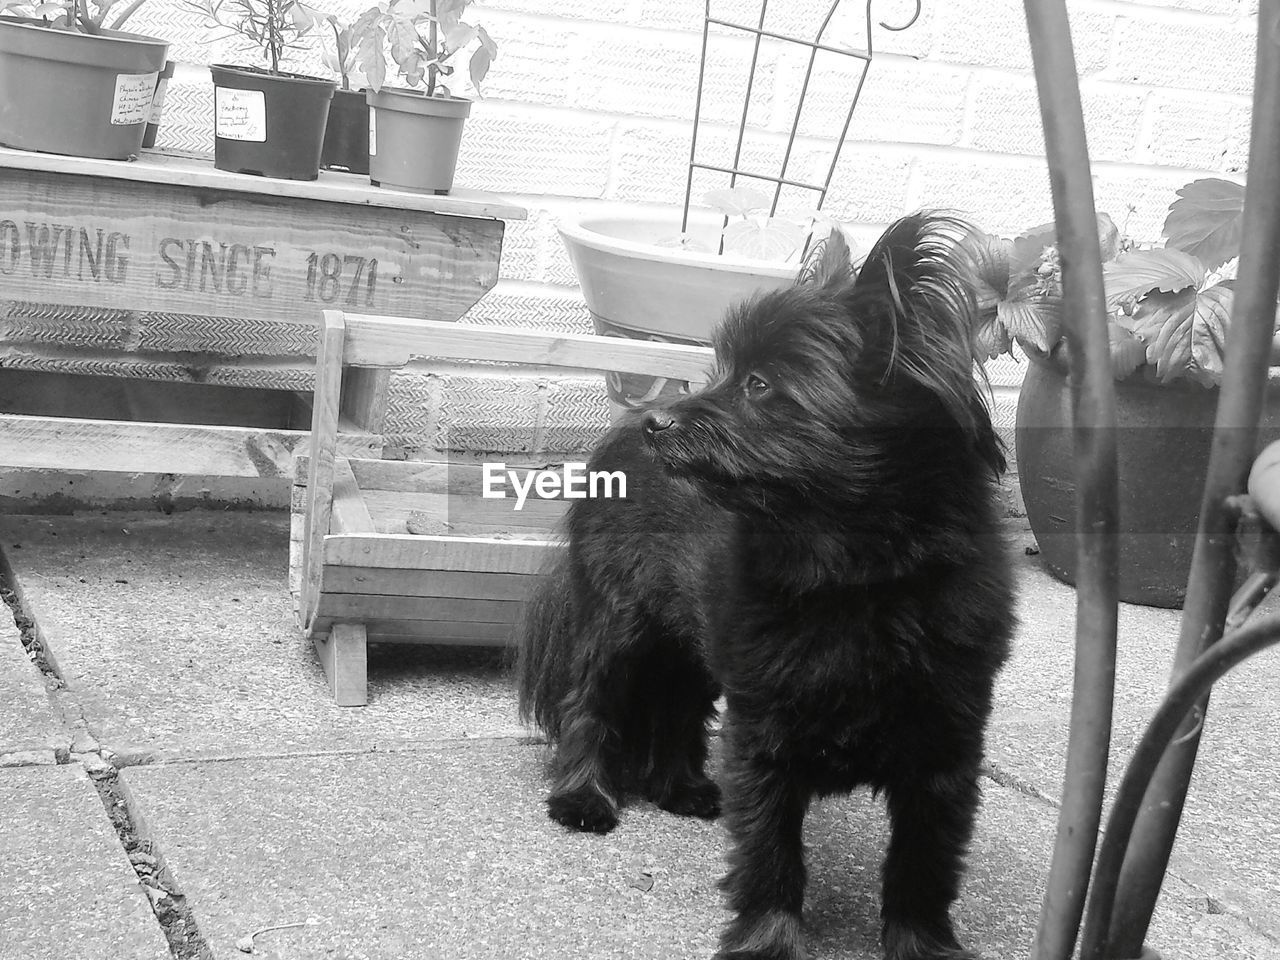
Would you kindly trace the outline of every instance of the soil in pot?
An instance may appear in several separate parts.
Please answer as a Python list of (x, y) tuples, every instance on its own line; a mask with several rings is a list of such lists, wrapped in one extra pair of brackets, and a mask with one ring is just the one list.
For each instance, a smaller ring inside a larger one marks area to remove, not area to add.
[[(1209, 456), (1219, 391), (1188, 382), (1160, 385), (1137, 375), (1116, 383), (1120, 542), (1119, 596), (1122, 601), (1162, 607), (1180, 607), (1184, 601)], [(1064, 582), (1075, 585), (1075, 461), (1070, 428), (1070, 393), (1065, 371), (1048, 363), (1032, 360), (1020, 392), (1016, 428), (1016, 455), (1020, 485), (1030, 523), (1047, 569)], [(1280, 437), (1280, 378), (1273, 369), (1259, 437), (1259, 447)]]
[(369, 152), (370, 112), (365, 91), (356, 91), (337, 89), (330, 104), (328, 119), (322, 148), (321, 165), (327, 169), (335, 169), (357, 174), (369, 174)]
[(158, 75), (165, 66), (168, 44), (164, 41), (120, 31), (104, 30), (99, 36), (50, 29), (21, 18), (0, 17), (0, 145), (26, 150), (125, 161), (140, 151)]
[(313, 180), (317, 178), (330, 101), (336, 88), (334, 81), (287, 73), (275, 74), (253, 68), (215, 65), (210, 67), (215, 87), (215, 167), (225, 171), (295, 180)]
[(420, 91), (392, 88), (367, 93), (370, 110), (369, 145), (369, 175), (373, 185), (422, 192), (445, 194), (451, 190), (465, 121), (470, 112), (471, 101), (461, 98), (426, 97)]

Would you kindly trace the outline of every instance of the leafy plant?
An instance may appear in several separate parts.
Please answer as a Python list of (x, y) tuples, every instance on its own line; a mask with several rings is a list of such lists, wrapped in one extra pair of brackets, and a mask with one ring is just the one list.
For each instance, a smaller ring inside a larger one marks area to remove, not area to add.
[(426, 82), (426, 96), (450, 97), (452, 93), (442, 79), (453, 75), (455, 67), (449, 62), (474, 41), (479, 41), (468, 60), (468, 74), (477, 94), (482, 96), (481, 85), (497, 55), (498, 47), (483, 26), (469, 24), (462, 19), (471, 0), (385, 0), (366, 10), (353, 25), (352, 37), (356, 48), (356, 59), (373, 90), (380, 90), (386, 79), (386, 62), (388, 54), (407, 83), (414, 88)]
[(326, 67), (339, 76), (342, 90), (352, 90), (353, 80), (358, 86), (363, 75), (358, 68), (358, 38), (354, 24), (344, 24), (336, 15), (320, 13), (309, 7), (298, 5), (299, 16), (310, 21), (307, 29), (316, 29), (326, 24), (333, 37), (333, 50), (329, 49), (328, 44), (322, 41), (321, 59)]
[(186, 6), (203, 17), (207, 27), (212, 30), (220, 29), (226, 32), (223, 36), (237, 36), (249, 47), (260, 51), (272, 74), (280, 74), (280, 62), (288, 51), (296, 48), (298, 39), (310, 31), (323, 17), (317, 10), (296, 0), (183, 0)]
[(122, 7), (108, 26), (107, 19), (112, 10), (120, 7), (123, 0), (78, 0), (47, 0), (43, 2), (30, 2), (26, 0), (0, 0), (0, 13), (45, 20), (52, 28), (98, 35), (105, 29), (119, 30), (146, 0), (133, 0)]
[[(1139, 248), (1121, 237), (1109, 215), (1099, 215), (1099, 235), (1102, 246), (1113, 372), (1120, 379), (1141, 370), (1146, 377), (1165, 384), (1186, 378), (1210, 387), (1221, 383), (1225, 342), (1230, 326), (1235, 286), (1230, 263), (1239, 253), (1244, 187), (1233, 182), (1210, 177), (1182, 186), (1165, 222), (1163, 247)], [(1028, 354), (1047, 356), (1060, 349), (1063, 337), (1061, 276), (1053, 224), (1038, 227), (1011, 241), (977, 232), (970, 241), (980, 277), (978, 343), (989, 358), (1011, 351), (1015, 342)]]
[[(816, 210), (807, 211), (795, 219), (785, 216), (770, 215), (764, 212), (772, 205), (770, 199), (759, 191), (750, 187), (736, 186), (708, 192), (703, 199), (707, 205), (720, 212), (728, 221), (721, 233), (721, 243), (717, 245), (724, 253), (750, 259), (786, 263), (803, 253), (811, 244), (817, 234), (823, 234), (834, 226), (835, 221)], [(658, 245), (709, 253), (717, 252), (709, 246), (686, 233), (660, 241)]]

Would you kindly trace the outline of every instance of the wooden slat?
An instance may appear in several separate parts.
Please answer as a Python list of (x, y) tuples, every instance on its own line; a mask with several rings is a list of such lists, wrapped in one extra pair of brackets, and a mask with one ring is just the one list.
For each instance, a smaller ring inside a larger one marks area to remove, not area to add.
[(583, 334), (563, 334), (523, 328), (498, 328), (459, 323), (445, 323), (404, 318), (347, 314), (348, 333), (345, 362), (355, 366), (395, 367), (405, 365), (412, 356), (493, 361), (594, 370), (605, 370), (667, 377), (699, 383), (705, 382), (714, 354), (711, 348)]
[(519, 511), (514, 509), (515, 498), (497, 500), (439, 494), (418, 494), (363, 491), (362, 495), (379, 533), (407, 533), (406, 523), (416, 514), (427, 513), (434, 526), (418, 532), (446, 535), (549, 540), (554, 538), (555, 531), (568, 505), (568, 501), (536, 501), (530, 498)]
[(385, 534), (349, 535), (325, 536), (323, 544), (323, 561), (326, 565), (360, 567), (397, 568), (412, 570), (448, 570), (530, 574), (539, 572), (551, 551), (559, 549), (559, 545), (549, 541), (514, 540)]
[(374, 523), (351, 469), (349, 460), (338, 456), (334, 461), (333, 497), (330, 531), (340, 533), (376, 533)]
[(402, 620), (436, 620), (456, 622), (511, 623), (516, 621), (524, 604), (518, 601), (488, 600), (443, 597), (414, 597), (362, 594), (336, 594), (322, 593), (316, 613), (317, 618), (339, 621)]
[[(514, 627), (505, 624), (443, 621), (398, 620), (394, 621), (368, 621), (364, 623), (369, 639), (381, 642), (407, 642), (493, 646), (510, 643), (514, 634)], [(317, 619), (315, 624), (317, 632), (327, 632), (335, 626), (332, 621)]]
[[(0, 466), (62, 470), (284, 478), (291, 476), (293, 453), (306, 445), (307, 432), (266, 428), (63, 418), (49, 418), (0, 414)], [(344, 436), (339, 444), (344, 452), (367, 456), (381, 439), (365, 436)]]
[(346, 370), (341, 399), (342, 414), (362, 429), (377, 434), (383, 434), (387, 409), (390, 378), (390, 371), (385, 369), (353, 368)]
[(395, 569), (329, 566), (324, 569), (321, 589), (326, 594), (336, 593), (461, 598), (524, 601), (530, 596), (541, 579), (536, 575), (432, 570), (399, 570)]
[(304, 623), (309, 623), (318, 600), (324, 551), (323, 541), (330, 529), (333, 490), (334, 462), (339, 412), (345, 327), (342, 315), (339, 311), (324, 311), (317, 364), (307, 489), (308, 493), (306, 513), (309, 523), (304, 549), (302, 599), (301, 608), (304, 614)]
[(0, 168), (74, 174), (98, 178), (140, 181), (147, 185), (166, 184), (242, 194), (290, 197), (463, 216), (521, 220), (528, 216), (525, 209), (500, 197), (472, 190), (456, 189), (445, 195), (412, 192), (372, 186), (366, 178), (322, 170), (313, 182), (249, 176), (217, 170), (209, 159), (172, 153), (143, 151), (135, 161), (128, 163), (114, 161), (36, 153), (0, 148)]
[(338, 706), (360, 706), (367, 703), (367, 636), (365, 627), (359, 624), (337, 623), (325, 634), (311, 637), (328, 680), (331, 694)]

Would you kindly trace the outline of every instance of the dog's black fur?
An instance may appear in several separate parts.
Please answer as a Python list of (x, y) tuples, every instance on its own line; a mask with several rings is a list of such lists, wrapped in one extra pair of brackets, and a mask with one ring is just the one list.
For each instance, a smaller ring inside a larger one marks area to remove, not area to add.
[(706, 729), (719, 690), (726, 696), (724, 806), (732, 843), (724, 889), (735, 917), (722, 934), (720, 958), (803, 958), (800, 918), (805, 882), (801, 825), (811, 798), (867, 786), (886, 795), (893, 830), (883, 869), (882, 941), (889, 960), (958, 960), (975, 956), (958, 945), (950, 918), (979, 801), (979, 771), (995, 676), (1005, 659), (1013, 623), (1011, 574), (997, 527), (993, 484), (1005, 465), (973, 368), (971, 271), (956, 221), (920, 213), (891, 225), (854, 276), (845, 245), (835, 236), (810, 277), (732, 311), (715, 335), (717, 368), (708, 389), (620, 423), (597, 448), (589, 469), (626, 471), (628, 499), (577, 500), (567, 515), (568, 546), (533, 601), (520, 640), (517, 669), (521, 707), (556, 745), (550, 816), (575, 829), (605, 832), (615, 827), (623, 795), (633, 791), (676, 813), (712, 818), (720, 811), (720, 789), (705, 775)]

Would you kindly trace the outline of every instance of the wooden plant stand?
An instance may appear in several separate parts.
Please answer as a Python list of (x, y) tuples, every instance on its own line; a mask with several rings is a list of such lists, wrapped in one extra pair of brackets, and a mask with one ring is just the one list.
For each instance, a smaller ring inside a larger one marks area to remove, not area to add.
[[(441, 197), (375, 188), (360, 177), (326, 171), (314, 182), (285, 181), (217, 171), (207, 159), (147, 152), (133, 163), (47, 155), (0, 148), (0, 468), (290, 478), (293, 458), (307, 436), (320, 310), (330, 306), (437, 321), (456, 321), (496, 283), (505, 219), (523, 219), (526, 211), (498, 198), (465, 190)], [(354, 396), (344, 409), (340, 447), (348, 455), (378, 457), (388, 409), (419, 407), (382, 372), (351, 376)]]
[(367, 641), (485, 644), (505, 644), (541, 567), (557, 546), (553, 533), (566, 501), (532, 496), (517, 511), (515, 497), (485, 498), (483, 464), (380, 461), (348, 458), (338, 451), (339, 410), (349, 393), (350, 377), (402, 367), (410, 356), (631, 373), (702, 383), (714, 353), (709, 348), (584, 335), (324, 312), (313, 411), (313, 453), (294, 491), (291, 562), (300, 623), (316, 647), (337, 703), (356, 706), (367, 702)]

